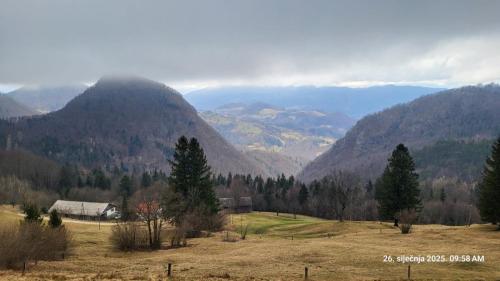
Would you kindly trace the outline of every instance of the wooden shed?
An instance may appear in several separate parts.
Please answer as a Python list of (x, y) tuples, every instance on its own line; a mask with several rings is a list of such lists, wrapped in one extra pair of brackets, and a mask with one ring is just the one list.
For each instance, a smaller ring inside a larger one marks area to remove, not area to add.
[(233, 198), (219, 198), (220, 206), (222, 212), (227, 213), (245, 213), (250, 212), (253, 210), (252, 205), (252, 198), (250, 197), (240, 197), (237, 201)]

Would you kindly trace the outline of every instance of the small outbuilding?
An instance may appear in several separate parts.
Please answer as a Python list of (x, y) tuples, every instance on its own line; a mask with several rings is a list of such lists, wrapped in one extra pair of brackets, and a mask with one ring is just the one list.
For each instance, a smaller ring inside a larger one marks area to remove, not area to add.
[(89, 220), (100, 220), (115, 219), (121, 217), (116, 205), (109, 203), (88, 202), (78, 201), (74, 201), (58, 200), (50, 207), (49, 212), (55, 209), (61, 216), (66, 217), (78, 219)]
[(237, 200), (234, 199), (236, 198), (219, 198), (221, 212), (226, 213), (247, 213), (252, 211), (253, 210), (252, 205), (252, 198), (250, 197), (241, 197)]

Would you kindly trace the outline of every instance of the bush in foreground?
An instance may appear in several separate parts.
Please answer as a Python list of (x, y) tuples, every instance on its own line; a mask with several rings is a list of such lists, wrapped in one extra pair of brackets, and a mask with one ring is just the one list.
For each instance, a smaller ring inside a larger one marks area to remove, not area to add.
[(69, 252), (71, 244), (71, 234), (63, 227), (53, 228), (45, 226), (35, 222), (24, 222), (18, 225), (11, 225), (3, 226), (0, 230), (0, 268), (10, 268), (14, 269), (22, 267), (24, 263), (42, 261), (49, 261), (62, 259)]
[(56, 228), (61, 227), (62, 223), (62, 220), (58, 213), (56, 209), (55, 209), (50, 212), (49, 225), (50, 226), (53, 228)]
[(137, 223), (131, 222), (124, 222), (122, 223), (118, 223), (112, 227), (112, 232), (110, 238), (111, 243), (115, 249), (122, 251), (131, 251), (150, 248), (148, 234), (145, 229), (140, 227)]
[(400, 215), (399, 218), (400, 223), (399, 227), (403, 235), (404, 234), (408, 234), (411, 232), (412, 226), (415, 222), (417, 218), (417, 215), (415, 210), (411, 209), (409, 210), (403, 210)]

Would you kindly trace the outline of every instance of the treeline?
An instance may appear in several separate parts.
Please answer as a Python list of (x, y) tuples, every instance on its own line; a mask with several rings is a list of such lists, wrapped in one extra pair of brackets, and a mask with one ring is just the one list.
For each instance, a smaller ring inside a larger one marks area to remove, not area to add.
[(314, 181), (308, 185), (298, 181), (292, 176), (287, 177), (283, 174), (274, 178), (253, 177), (249, 175), (229, 175), (225, 177), (219, 174), (215, 179), (216, 191), (219, 197), (232, 197), (236, 203), (241, 196), (251, 196), (253, 204), (253, 209), (259, 211), (269, 211), (278, 213), (288, 213), (308, 215), (330, 219), (373, 220), (377, 218), (376, 205), (373, 199), (373, 185), (364, 185), (358, 176), (350, 173), (337, 172), (319, 181)]
[(276, 212), (278, 216), (282, 212), (308, 215), (322, 218), (344, 220), (387, 220), (398, 219), (399, 214), (407, 208), (416, 211), (414, 223), (435, 223), (449, 225), (463, 225), (481, 222), (481, 217), (477, 207), (478, 197), (478, 188), (476, 184), (454, 178), (444, 178), (420, 181), (415, 169), (415, 164), (407, 148), (403, 145), (399, 145), (394, 151), (382, 176), (374, 181), (363, 182), (356, 174), (338, 171), (320, 180), (316, 180), (307, 185), (296, 180), (293, 176), (287, 177), (283, 174), (274, 178), (253, 177), (249, 175), (218, 175), (213, 179), (218, 197), (231, 197), (237, 205), (240, 196), (251, 196), (254, 210)]
[[(308, 215), (330, 219), (346, 220), (367, 220), (394, 219), (403, 209), (412, 209), (417, 212), (416, 223), (436, 223), (450, 225), (462, 225), (487, 221), (487, 217), (495, 216), (495, 211), (489, 211), (492, 215), (485, 215), (480, 212), (478, 206), (490, 206), (496, 203), (488, 203), (491, 197), (480, 196), (488, 182), (494, 182), (495, 175), (491, 175), (486, 183), (484, 179), (476, 183), (455, 178), (422, 179), (417, 175), (414, 161), (406, 147), (398, 146), (389, 160), (386, 170), (381, 177), (372, 181), (364, 181), (356, 174), (338, 171), (320, 180), (316, 180), (308, 184), (301, 183), (292, 176), (281, 175), (267, 178), (249, 175), (211, 175), (204, 181), (210, 181), (218, 197), (233, 197), (237, 208), (241, 197), (248, 196), (252, 198), (254, 210)], [(95, 169), (88, 171), (73, 165), (62, 165), (24, 151), (0, 151), (0, 203), (20, 204), (30, 198), (38, 202), (39, 206), (47, 208), (57, 199), (112, 202), (120, 206), (125, 219), (135, 214), (134, 205), (147, 192), (173, 185), (172, 179), (165, 172), (157, 170), (149, 171), (138, 174), (130, 174), (116, 166), (110, 170)], [(483, 179), (497, 163), (490, 159), (483, 172)], [(401, 172), (406, 181), (395, 184), (394, 180), (400, 178), (392, 170)], [(410, 204), (405, 203), (405, 199), (394, 194), (406, 194), (413, 200)], [(497, 198), (495, 188), (491, 188), (492, 198)], [(383, 206), (395, 206), (388, 210)], [(493, 154), (498, 153), (494, 145)], [(483, 207), (492, 210), (496, 209), (492, 207)], [(397, 188), (408, 188), (402, 191)]]
[[(107, 169), (98, 168), (88, 169), (71, 164), (60, 164), (46, 158), (38, 156), (23, 150), (0, 150), (0, 204), (22, 204), (26, 201), (36, 201), (41, 208), (48, 209), (55, 200), (62, 199), (85, 201), (95, 201), (100, 202), (104, 201), (120, 203), (122, 191), (120, 184), (123, 177), (128, 174), (126, 170), (118, 167)], [(161, 180), (166, 181), (167, 176), (163, 171), (153, 170), (141, 174), (129, 176), (131, 182), (130, 193), (133, 193), (142, 187), (149, 187), (154, 182)]]

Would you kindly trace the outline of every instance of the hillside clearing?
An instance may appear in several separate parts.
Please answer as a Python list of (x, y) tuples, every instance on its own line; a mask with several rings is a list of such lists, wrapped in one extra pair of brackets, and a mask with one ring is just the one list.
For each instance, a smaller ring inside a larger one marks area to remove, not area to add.
[[(233, 243), (222, 242), (223, 233), (217, 233), (208, 238), (190, 239), (189, 247), (148, 252), (123, 253), (112, 250), (109, 240), (111, 224), (102, 224), (99, 231), (97, 223), (78, 223), (68, 220), (63, 222), (72, 231), (75, 243), (74, 253), (65, 260), (52, 262), (39, 262), (36, 266), (32, 265), (23, 277), (20, 272), (10, 270), (0, 271), (0, 280), (158, 280), (165, 277), (165, 267), (168, 262), (173, 263), (173, 280), (303, 280), (304, 266), (309, 268), (311, 280), (398, 280), (406, 278), (407, 264), (383, 262), (384, 255), (398, 256), (403, 255), (446, 255), (485, 255), (485, 263), (428, 263), (412, 264), (412, 280), (500, 280), (500, 232), (488, 225), (474, 225), (470, 227), (454, 227), (435, 225), (416, 226), (413, 234), (403, 235), (386, 223), (370, 222), (340, 222), (300, 216), (295, 220), (291, 214), (255, 213), (232, 216), (228, 225), (235, 237), (241, 225), (249, 224), (249, 233), (246, 240)], [(0, 211), (1, 224), (17, 222), (20, 218), (11, 206), (1, 206)]]

